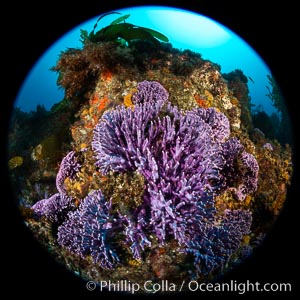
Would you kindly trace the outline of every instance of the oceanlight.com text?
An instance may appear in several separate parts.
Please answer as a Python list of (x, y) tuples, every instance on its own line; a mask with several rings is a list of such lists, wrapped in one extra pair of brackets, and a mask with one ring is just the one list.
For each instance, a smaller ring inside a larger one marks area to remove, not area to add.
[(192, 281), (188, 282), (188, 291), (215, 292), (236, 292), (240, 294), (243, 294), (247, 292), (292, 292), (292, 287), (291, 283), (269, 283), (251, 282), (248, 280), (245, 282), (239, 282), (236, 280), (231, 280), (230, 282), (222, 283), (200, 283), (196, 281)]
[(92, 291), (96, 291), (125, 292), (133, 294), (140, 292), (150, 293), (167, 292), (179, 293), (184, 291), (197, 292), (232, 292), (240, 294), (255, 292), (286, 292), (288, 293), (292, 291), (292, 287), (291, 283), (268, 283), (252, 282), (248, 280), (245, 282), (239, 282), (236, 280), (232, 280), (228, 282), (220, 283), (206, 283), (194, 281), (183, 281), (180, 283), (175, 283), (169, 280), (163, 280), (158, 282), (150, 280), (145, 281), (143, 284), (126, 280), (113, 281), (110, 280), (106, 281), (101, 281), (97, 284), (96, 282), (92, 281), (87, 282), (86, 285), (87, 290)]

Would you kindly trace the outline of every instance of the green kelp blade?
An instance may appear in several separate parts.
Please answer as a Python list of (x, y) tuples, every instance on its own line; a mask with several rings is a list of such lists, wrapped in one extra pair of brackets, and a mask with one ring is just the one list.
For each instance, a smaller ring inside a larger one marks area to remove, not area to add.
[(131, 14), (127, 14), (118, 18), (109, 24), (112, 25), (118, 24), (127, 19), (130, 15)]
[(127, 41), (136, 40), (155, 40), (152, 35), (148, 32), (144, 30), (143, 29), (138, 27), (134, 27), (127, 31), (122, 32), (121, 37)]
[(156, 31), (148, 28), (143, 27), (139, 27), (142, 29), (148, 32), (154, 37), (164, 42), (169, 42), (169, 39), (164, 35), (159, 32)]
[[(122, 33), (127, 32), (125, 31), (130, 31), (133, 26), (132, 24), (128, 23), (120, 23), (122, 24), (118, 24), (110, 25), (104, 28), (100, 31), (99, 32), (101, 32), (104, 40), (108, 41), (112, 41), (117, 39), (118, 37), (122, 37)], [(98, 34), (98, 32), (96, 33)]]
[(128, 23), (123, 23), (119, 24), (111, 25), (103, 29), (103, 34), (104, 40), (108, 40), (110, 41), (115, 40), (118, 38), (122, 38), (128, 42), (135, 39), (146, 40), (154, 40), (156, 41), (150, 33), (142, 28), (132, 24)]
[(92, 32), (94, 33), (95, 30), (100, 20), (106, 16), (113, 14), (122, 14), (118, 12), (109, 12), (107, 13), (106, 13), (100, 16), (97, 20), (93, 28)]

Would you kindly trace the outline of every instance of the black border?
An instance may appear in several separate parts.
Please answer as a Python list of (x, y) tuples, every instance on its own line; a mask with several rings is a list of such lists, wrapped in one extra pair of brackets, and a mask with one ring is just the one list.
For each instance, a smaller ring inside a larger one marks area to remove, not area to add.
[[(63, 34), (82, 22), (103, 12), (138, 5), (158, 5), (175, 6), (174, 1), (95, 1), (84, 1), (80, 2), (60, 0), (31, 4), (26, 1), (19, 3), (7, 3), (1, 12), (6, 19), (1, 19), (2, 40), (1, 49), (2, 82), (1, 87), (0, 131), (2, 140), (1, 155), (1, 169), (2, 195), (9, 195), (1, 197), (2, 207), (1, 245), (5, 279), (2, 286), (7, 293), (14, 295), (20, 292), (23, 296), (50, 295), (113, 297), (113, 294), (93, 293), (87, 291), (82, 281), (57, 264), (38, 244), (24, 225), (13, 203), (6, 173), (6, 135), (10, 109), (24, 78), (34, 63), (47, 48)], [(296, 23), (296, 9), (291, 1), (266, 6), (262, 1), (200, 1), (186, 0), (176, 2), (176, 6), (203, 14), (218, 21), (234, 31), (247, 41), (266, 62), (274, 74), (286, 98), (294, 129), (298, 123), (297, 89), (299, 85), (295, 70), (298, 58), (295, 43), (297, 38)], [(291, 282), (293, 286), (293, 295), (296, 291), (298, 282), (294, 274), (298, 272), (297, 263), (298, 256), (296, 243), (297, 239), (297, 197), (299, 193), (296, 185), (300, 182), (298, 176), (298, 134), (295, 129), (295, 139), (294, 158), (295, 168), (292, 186), (284, 210), (264, 244), (250, 260), (230, 274), (230, 278), (242, 281), (248, 279), (252, 281), (269, 282)], [(204, 294), (194, 294), (190, 296), (202, 297)], [(292, 294), (283, 294), (284, 298)], [(205, 293), (205, 297), (213, 295)]]

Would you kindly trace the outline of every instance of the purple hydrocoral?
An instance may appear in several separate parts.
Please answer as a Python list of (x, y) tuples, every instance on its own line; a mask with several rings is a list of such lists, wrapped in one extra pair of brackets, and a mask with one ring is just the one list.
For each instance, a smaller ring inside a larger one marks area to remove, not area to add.
[(197, 111), (197, 115), (201, 117), (201, 119), (209, 125), (212, 130), (212, 138), (219, 140), (221, 142), (225, 141), (228, 138), (230, 134), (230, 125), (229, 121), (225, 115), (221, 113), (218, 113), (214, 108), (210, 108), (206, 109), (199, 108), (195, 111)]
[(218, 268), (223, 268), (226, 263), (232, 254), (237, 250), (244, 235), (249, 234), (252, 220), (251, 212), (244, 210), (225, 210), (224, 216), (219, 225), (214, 225), (210, 223), (199, 223), (199, 229), (198, 234), (195, 234), (188, 243), (185, 252), (193, 254), (197, 270), (201, 273), (205, 275)]
[[(198, 113), (200, 110), (194, 110), (183, 115), (173, 108), (172, 113), (173, 117), (166, 116), (158, 120), (156, 124), (150, 125), (159, 128), (159, 132), (156, 137), (160, 142), (150, 148), (156, 151), (147, 149), (147, 161), (139, 171), (143, 174), (146, 180), (147, 189), (146, 198), (148, 195), (151, 208), (151, 221), (157, 236), (161, 242), (165, 241), (167, 234), (172, 235), (182, 244), (186, 243), (185, 239), (192, 226), (192, 222), (188, 225), (189, 219), (195, 220), (200, 218), (199, 212), (205, 213), (207, 219), (212, 203), (212, 195), (218, 191), (222, 185), (222, 178), (220, 171), (224, 164), (221, 148), (219, 143), (215, 141), (215, 137), (211, 128), (202, 118)], [(202, 210), (198, 208), (205, 202), (206, 209)]]
[(126, 242), (130, 245), (130, 249), (133, 255), (133, 258), (137, 259), (141, 259), (141, 251), (143, 251), (147, 245), (147, 247), (151, 247), (151, 243), (146, 236), (143, 229), (143, 225), (145, 225), (145, 210), (141, 210), (138, 215), (136, 225), (128, 216), (124, 216), (123, 219), (125, 222), (125, 228)]
[(168, 100), (169, 95), (167, 91), (165, 89), (160, 83), (153, 81), (143, 81), (138, 84), (137, 88), (137, 92), (133, 95), (132, 100), (135, 105), (137, 104), (148, 103), (152, 103), (152, 104), (161, 102), (163, 103)]
[[(230, 189), (235, 193), (236, 197), (240, 200), (244, 200), (247, 195), (253, 192), (257, 189), (258, 174), (259, 168), (258, 164), (254, 156), (246, 152), (243, 147), (236, 138), (232, 138), (225, 141), (223, 149), (223, 153), (226, 163), (222, 171), (224, 177), (225, 187), (231, 187)], [(234, 188), (235, 182), (238, 182), (238, 186)], [(240, 164), (237, 168), (237, 161), (240, 160)]]
[(76, 175), (79, 171), (81, 167), (81, 165), (78, 161), (75, 151), (71, 151), (62, 159), (61, 163), (60, 168), (56, 177), (56, 187), (60, 194), (65, 194), (66, 190), (64, 186), (64, 182), (67, 177), (74, 179)]
[(109, 210), (111, 206), (111, 203), (106, 201), (100, 190), (97, 190), (92, 192), (83, 200), (78, 209), (74, 212), (70, 212), (68, 216), (68, 220), (61, 225), (58, 229), (58, 243), (72, 252), (83, 257), (90, 255), (95, 263), (105, 269), (111, 269), (119, 259), (116, 253), (112, 250), (107, 241), (112, 227), (112, 224), (109, 217)]
[[(167, 101), (168, 95), (159, 83), (144, 81), (138, 85), (138, 92), (133, 97), (134, 109), (121, 107), (105, 113), (95, 129), (92, 145), (96, 155), (96, 164), (104, 174), (110, 171), (124, 172), (138, 170), (145, 178), (146, 187), (144, 197), (143, 209), (148, 211), (150, 215), (150, 227), (155, 233), (160, 243), (164, 243), (167, 238), (173, 237), (190, 252), (195, 249), (194, 254), (198, 263), (205, 255), (199, 249), (206, 249), (212, 262), (202, 263), (209, 271), (227, 259), (236, 247), (236, 241), (240, 242), (242, 236), (237, 232), (247, 232), (239, 229), (238, 225), (229, 227), (226, 220), (231, 218), (230, 212), (226, 212), (224, 219), (217, 227), (216, 211), (214, 197), (227, 189), (232, 189), (241, 201), (249, 193), (255, 191), (257, 183), (258, 165), (254, 157), (246, 152), (238, 140), (234, 138), (229, 139), (230, 131), (230, 125), (226, 116), (212, 108), (207, 109), (199, 108), (187, 112), (179, 111)], [(131, 249), (135, 257), (140, 257), (141, 243), (144, 239), (142, 224), (138, 229), (131, 218), (125, 230), (126, 238), (132, 242)], [(214, 237), (219, 237), (219, 241), (213, 251), (209, 242)], [(240, 221), (251, 218), (250, 212), (240, 213)], [(233, 233), (227, 233), (227, 226)], [(135, 216), (139, 215), (138, 210)], [(196, 250), (200, 251), (197, 255)]]
[(40, 200), (35, 204), (32, 207), (33, 210), (38, 217), (44, 216), (48, 219), (53, 222), (58, 222), (63, 216), (64, 212), (72, 207), (72, 203), (71, 198), (66, 195), (56, 193), (49, 198)]
[(243, 151), (240, 158), (244, 168), (245, 169), (240, 171), (241, 174), (243, 179), (241, 184), (240, 184), (236, 190), (236, 194), (239, 200), (244, 200), (248, 194), (252, 193), (253, 192), (257, 189), (258, 175), (259, 167), (257, 162), (255, 158), (252, 154)]
[[(142, 165), (145, 161), (146, 150), (149, 146), (155, 136), (155, 128), (153, 127), (149, 130), (145, 129), (157, 115), (162, 108), (168, 96), (166, 90), (159, 84), (150, 82), (148, 87), (145, 81), (138, 85), (138, 93), (134, 98), (137, 104), (135, 105), (134, 110), (120, 106), (118, 109), (104, 113), (101, 120), (96, 126), (94, 130), (94, 134), (92, 146), (96, 154), (96, 164), (105, 175), (110, 169), (117, 171), (126, 171), (136, 169), (138, 165)], [(150, 94), (154, 98), (147, 97), (145, 93), (151, 91), (151, 87), (156, 90)], [(149, 102), (144, 102), (146, 100)]]
[(56, 187), (59, 192), (46, 199), (42, 199), (33, 205), (32, 208), (36, 215), (40, 217), (44, 216), (53, 222), (58, 222), (62, 217), (64, 213), (68, 211), (73, 207), (72, 198), (68, 196), (64, 184), (64, 182), (67, 177), (74, 179), (76, 174), (80, 169), (82, 165), (78, 162), (75, 151), (71, 151), (63, 158), (56, 178)]

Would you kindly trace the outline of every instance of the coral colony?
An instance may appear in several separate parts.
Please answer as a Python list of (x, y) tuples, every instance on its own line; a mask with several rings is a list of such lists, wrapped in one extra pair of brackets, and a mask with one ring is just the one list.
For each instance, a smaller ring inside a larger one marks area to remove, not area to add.
[(72, 208), (73, 205), (72, 200), (67, 194), (64, 184), (65, 179), (69, 177), (74, 178), (76, 174), (79, 170), (81, 166), (77, 160), (75, 152), (71, 151), (63, 159), (61, 163), (59, 171), (56, 177), (56, 187), (59, 192), (55, 194), (48, 199), (44, 199), (37, 202), (32, 208), (37, 215), (40, 216), (44, 215), (50, 220), (57, 223), (60, 220), (64, 213)]
[[(123, 262), (118, 251), (121, 244), (127, 246), (134, 259), (142, 259), (144, 251), (151, 246), (154, 241), (162, 246), (175, 239), (178, 244), (178, 251), (192, 256), (198, 274), (206, 275), (214, 270), (222, 268), (238, 248), (244, 235), (249, 234), (252, 217), (248, 210), (227, 210), (221, 215), (217, 213), (215, 198), (223, 192), (228, 191), (234, 194), (237, 200), (243, 201), (247, 195), (257, 189), (258, 164), (255, 157), (245, 151), (237, 138), (230, 138), (230, 124), (225, 115), (212, 108), (196, 108), (189, 111), (181, 111), (168, 101), (168, 93), (160, 83), (152, 81), (143, 81), (138, 84), (137, 91), (132, 98), (134, 107), (117, 106), (115, 109), (106, 111), (95, 128), (92, 143), (96, 165), (101, 174), (132, 172), (137, 172), (144, 177), (144, 191), (141, 204), (121, 209), (112, 209), (111, 199), (106, 199), (100, 190), (93, 190), (82, 200), (77, 208), (74, 204), (75, 200), (68, 195), (64, 185), (66, 178), (74, 178), (81, 167), (74, 151), (70, 152), (62, 161), (56, 182), (58, 193), (35, 204), (32, 208), (37, 216), (44, 216), (58, 224), (57, 242), (63, 247), (82, 258), (91, 257), (94, 263), (104, 269), (112, 269)], [(121, 234), (123, 240), (119, 240), (114, 237)]]

